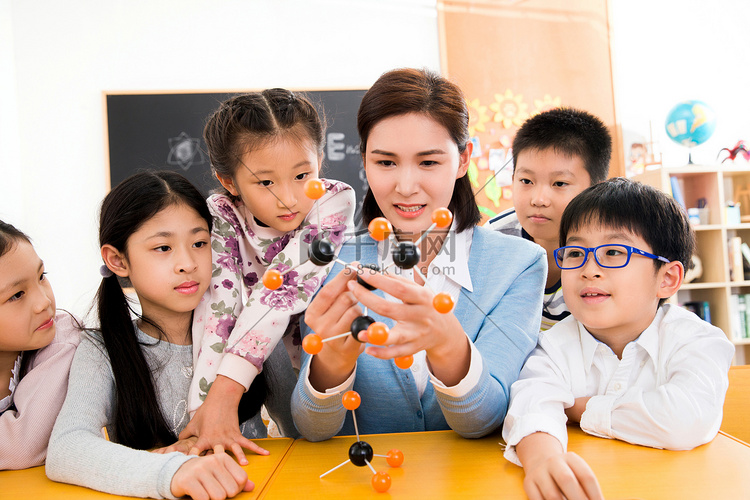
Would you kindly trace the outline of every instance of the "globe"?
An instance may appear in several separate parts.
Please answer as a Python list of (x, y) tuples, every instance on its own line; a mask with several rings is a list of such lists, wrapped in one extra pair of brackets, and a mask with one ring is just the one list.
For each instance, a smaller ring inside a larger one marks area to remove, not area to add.
[(716, 127), (716, 118), (713, 109), (704, 102), (697, 100), (689, 100), (681, 102), (674, 106), (668, 114), (666, 119), (665, 128), (668, 136), (674, 141), (686, 147), (691, 148), (707, 141), (713, 133)]

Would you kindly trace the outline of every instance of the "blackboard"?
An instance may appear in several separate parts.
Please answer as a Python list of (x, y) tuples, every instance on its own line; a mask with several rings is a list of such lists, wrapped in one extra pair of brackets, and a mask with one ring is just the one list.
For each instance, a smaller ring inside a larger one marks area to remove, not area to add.
[[(212, 175), (202, 134), (207, 118), (222, 102), (237, 93), (107, 94), (106, 94), (106, 117), (108, 132), (110, 188), (140, 170), (173, 170), (185, 175), (205, 196), (220, 186)], [(357, 111), (365, 90), (304, 91), (318, 109), (325, 112), (327, 127), (322, 177), (341, 180), (352, 186), (356, 191), (358, 203), (362, 201), (367, 185), (363, 172), (356, 123)]]

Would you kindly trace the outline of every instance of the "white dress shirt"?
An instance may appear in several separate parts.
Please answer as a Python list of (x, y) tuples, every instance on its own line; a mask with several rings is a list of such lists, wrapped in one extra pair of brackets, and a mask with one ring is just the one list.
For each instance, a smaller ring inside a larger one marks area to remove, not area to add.
[(556, 437), (567, 450), (566, 409), (572, 406), (576, 398), (591, 397), (581, 418), (580, 428), (590, 434), (657, 448), (687, 450), (711, 441), (721, 426), (723, 404), (728, 384), (728, 372), (735, 349), (723, 332), (679, 306), (668, 304), (659, 308), (652, 323), (638, 338), (626, 345), (620, 360), (607, 345), (596, 340), (572, 315), (540, 335), (538, 345), (526, 361), (519, 378), (511, 387), (511, 400), (502, 435), (507, 444), (505, 458), (520, 466), (515, 447), (521, 439), (535, 432), (544, 432)]

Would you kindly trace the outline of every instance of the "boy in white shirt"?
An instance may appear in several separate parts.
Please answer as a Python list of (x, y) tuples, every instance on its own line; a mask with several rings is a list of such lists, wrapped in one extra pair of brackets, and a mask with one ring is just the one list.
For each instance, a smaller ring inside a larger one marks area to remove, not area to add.
[(567, 442), (566, 421), (580, 422), (581, 429), (596, 436), (619, 439), (639, 445), (685, 451), (713, 440), (719, 429), (734, 347), (722, 331), (678, 306), (663, 303), (678, 290), (695, 247), (695, 238), (685, 214), (673, 199), (655, 188), (617, 177), (588, 188), (570, 202), (564, 212), (560, 228), (560, 248), (554, 251), (556, 262), (562, 270), (563, 294), (572, 315), (539, 336), (538, 345), (526, 361), (517, 382), (512, 385), (510, 406), (504, 424), (505, 458), (525, 468), (524, 487), (530, 498), (603, 498), (591, 468), (575, 453), (566, 453)]

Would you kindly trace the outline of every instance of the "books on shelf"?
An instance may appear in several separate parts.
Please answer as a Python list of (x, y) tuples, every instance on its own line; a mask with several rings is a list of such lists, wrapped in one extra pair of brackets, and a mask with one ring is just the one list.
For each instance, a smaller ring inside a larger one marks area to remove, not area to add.
[(735, 282), (740, 281), (744, 281), (745, 277), (745, 273), (744, 271), (745, 267), (744, 259), (746, 258), (744, 255), (744, 251), (742, 247), (743, 243), (741, 237), (737, 236), (729, 237), (729, 252), (730, 274), (730, 280)]
[(672, 175), (670, 178), (670, 184), (672, 195), (676, 202), (682, 207), (683, 211), (687, 212), (687, 209), (682, 191), (680, 184), (680, 179), (676, 176)]
[(682, 307), (696, 314), (703, 320), (711, 323), (710, 307), (708, 301), (693, 301), (682, 304)]
[(734, 294), (730, 296), (730, 315), (732, 334), (734, 340), (750, 338), (750, 294)]

